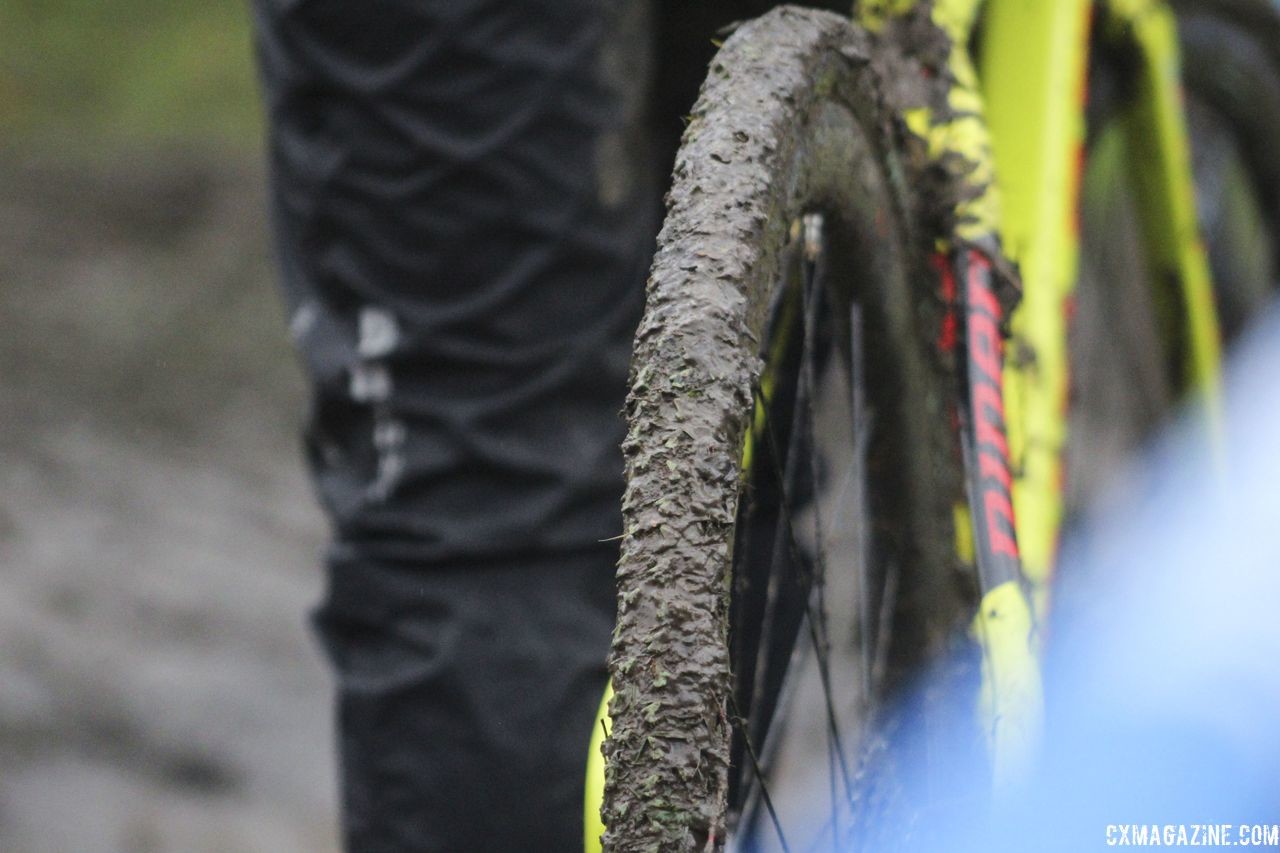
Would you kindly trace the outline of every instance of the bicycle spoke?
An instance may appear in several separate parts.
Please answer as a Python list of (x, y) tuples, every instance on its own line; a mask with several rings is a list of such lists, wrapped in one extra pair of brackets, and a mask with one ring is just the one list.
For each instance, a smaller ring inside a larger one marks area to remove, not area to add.
[[(871, 421), (864, 396), (865, 373), (861, 307), (855, 302), (850, 305), (849, 334), (850, 374), (849, 378), (850, 412), (853, 433), (854, 463), (850, 468), (848, 476), (857, 492), (855, 500), (860, 513), (865, 517), (867, 502), (865, 461), (869, 444)], [(875, 665), (880, 655), (883, 626), (879, 619), (874, 620), (875, 634), (871, 634), (873, 601), (867, 529), (865, 524), (859, 524), (855, 530), (856, 542), (858, 593), (860, 611), (857, 626), (859, 650), (863, 661), (861, 669), (863, 706), (869, 704), (876, 678), (877, 669)]]
[(816, 450), (818, 445), (814, 431), (815, 418), (813, 404), (817, 389), (814, 360), (817, 344), (818, 316), (822, 306), (820, 281), (825, 270), (823, 222), (819, 214), (809, 214), (804, 218), (806, 315), (805, 350), (802, 365), (803, 383), (807, 392), (803, 394), (809, 443), (809, 457), (815, 506), (814, 517), (815, 555), (817, 570), (815, 579), (818, 613), (817, 625), (810, 619), (811, 628), (816, 634), (813, 638), (818, 656), (819, 675), (822, 681), (829, 728), (829, 749), (833, 747), (847, 794), (852, 800), (852, 786), (831, 690), (830, 661), (830, 636), (825, 597), (826, 575), (826, 548), (818, 496), (821, 492), (821, 472)]
[[(788, 591), (783, 589), (785, 565), (782, 572), (776, 570), (789, 557), (793, 562), (796, 554), (787, 547), (787, 515), (785, 511), (778, 514), (773, 539), (773, 550), (770, 563), (770, 576), (766, 604), (766, 616), (761, 626), (759, 651), (766, 653), (786, 646), (772, 642), (775, 631), (786, 636), (791, 631), (797, 631), (800, 624), (777, 626), (782, 595)], [(755, 695), (771, 699), (772, 703), (753, 709), (752, 716), (755, 729), (767, 728), (778, 705), (777, 699), (767, 682), (772, 675), (770, 661), (766, 660), (764, 665), (756, 668)], [(801, 593), (808, 596), (808, 586), (804, 585)], [(777, 689), (780, 693), (782, 686), (780, 682)]]
[[(792, 478), (797, 472), (797, 454), (800, 448), (796, 433), (802, 418), (807, 418), (811, 453), (813, 412), (812, 405), (813, 382), (812, 361), (815, 342), (813, 335), (817, 322), (816, 301), (806, 300), (806, 338), (797, 397), (789, 437), (785, 469), (779, 467), (780, 454), (773, 419), (765, 420), (765, 437), (771, 452), (766, 455), (774, 468), (774, 475), (780, 484), (781, 523), (785, 531), (784, 541), (794, 565), (796, 580), (803, 586), (809, 638), (818, 656), (818, 673), (822, 689), (830, 748), (840, 769), (839, 774), (847, 800), (852, 804), (853, 788), (847, 758), (839, 731), (839, 724), (833, 702), (827, 645), (819, 635), (819, 630), (826, 631), (825, 612), (815, 613), (812, 593), (818, 573), (805, 557), (795, 529), (794, 492)], [(826, 562), (820, 554), (823, 544), (820, 533), (817, 543), (819, 572)], [(812, 288), (812, 271), (806, 264), (805, 290)], [(758, 405), (764, 401), (756, 392)]]
[(736, 700), (731, 692), (730, 699), (732, 707), (733, 717), (732, 722), (744, 738), (745, 748), (750, 760), (755, 778), (759, 786), (762, 800), (770, 817), (774, 829), (784, 853), (790, 853), (790, 849), (766, 782), (757, 753), (753, 746), (744, 721), (738, 708)]
[[(785, 547), (785, 519), (775, 506), (783, 482), (774, 483), (766, 479), (756, 486), (754, 478), (747, 485), (750, 503), (743, 519), (745, 530), (741, 540), (746, 546), (733, 560), (743, 574), (734, 578), (735, 586), (741, 594), (735, 598), (736, 613), (734, 647), (739, 691), (750, 688), (741, 698), (762, 697), (763, 702), (752, 702), (745, 708), (751, 731), (760, 731), (772, 715), (771, 694), (767, 681), (771, 673), (767, 658), (762, 665), (761, 657), (776, 646), (773, 639), (781, 597), (788, 592), (780, 582), (791, 573), (783, 563), (789, 557)], [(776, 473), (777, 442), (772, 433), (773, 424), (769, 421), (770, 437), (756, 452), (756, 465), (772, 455), (773, 459), (762, 465), (771, 475)], [(781, 286), (772, 308), (769, 341), (777, 332), (790, 290)], [(769, 411), (771, 405), (787, 402), (776, 398), (788, 389), (781, 389), (768, 401), (758, 383), (753, 389), (753, 401), (759, 410)], [(798, 269), (799, 252), (793, 244), (784, 251), (782, 270)], [(773, 521), (771, 528), (760, 525), (756, 516), (758, 510)], [(768, 562), (762, 566), (751, 555), (757, 548), (760, 555), (768, 554)], [(782, 626), (780, 633), (784, 643), (788, 626)], [(781, 360), (786, 353), (780, 350), (773, 355)]]

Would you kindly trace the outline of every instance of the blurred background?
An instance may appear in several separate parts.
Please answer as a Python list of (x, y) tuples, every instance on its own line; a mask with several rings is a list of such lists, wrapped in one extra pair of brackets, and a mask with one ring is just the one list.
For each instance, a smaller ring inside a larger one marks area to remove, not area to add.
[(0, 398), (4, 400), (0, 447), (0, 851), (323, 851), (337, 849), (327, 675), (306, 626), (306, 612), (319, 596), (323, 525), (300, 464), (297, 433), (304, 406), (302, 385), (275, 295), (265, 204), (262, 140), (247, 4), (165, 0), (5, 0), (0, 6)]

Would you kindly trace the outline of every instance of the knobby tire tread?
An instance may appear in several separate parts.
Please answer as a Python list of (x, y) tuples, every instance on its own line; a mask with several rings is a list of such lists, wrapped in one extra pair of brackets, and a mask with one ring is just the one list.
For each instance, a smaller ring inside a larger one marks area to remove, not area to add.
[[(605, 850), (618, 852), (717, 850), (724, 844), (731, 720), (727, 708), (732, 684), (727, 639), (729, 570), (741, 479), (741, 453), (761, 367), (759, 352), (790, 226), (803, 204), (851, 190), (847, 179), (834, 171), (849, 168), (803, 152), (806, 131), (831, 103), (848, 110), (871, 142), (877, 162), (900, 206), (890, 218), (899, 238), (920, 245), (911, 223), (918, 221), (901, 130), (875, 79), (870, 38), (843, 16), (815, 10), (781, 7), (740, 27), (718, 53), (686, 129), (636, 339), (626, 409), (624, 534), (618, 572), (618, 614), (610, 661), (615, 692), (610, 711), (613, 723), (606, 745)], [(917, 353), (905, 360), (920, 374), (930, 344), (917, 331), (941, 325), (942, 302), (930, 292), (897, 295)], [(915, 444), (948, 453), (945, 402), (934, 394), (932, 411), (917, 411), (922, 424)], [(954, 532), (935, 524), (917, 546), (949, 552)], [(917, 501), (934, 501), (949, 518), (950, 505), (944, 491), (922, 486)], [(927, 452), (905, 464), (920, 467), (916, 481), (929, 482), (935, 462)], [(913, 275), (912, 287), (929, 281)]]

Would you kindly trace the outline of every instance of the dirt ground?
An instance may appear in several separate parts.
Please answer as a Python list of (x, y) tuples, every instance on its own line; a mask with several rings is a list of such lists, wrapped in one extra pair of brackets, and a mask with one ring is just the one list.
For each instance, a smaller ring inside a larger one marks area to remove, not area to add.
[(107, 163), (67, 165), (53, 158), (0, 154), (0, 395), (0, 841), (2, 851), (183, 851), (323, 851), (336, 849), (328, 679), (306, 626), (306, 613), (319, 597), (323, 527), (299, 461), (297, 429), (305, 405), (273, 286), (260, 170), (252, 159), (137, 152)]

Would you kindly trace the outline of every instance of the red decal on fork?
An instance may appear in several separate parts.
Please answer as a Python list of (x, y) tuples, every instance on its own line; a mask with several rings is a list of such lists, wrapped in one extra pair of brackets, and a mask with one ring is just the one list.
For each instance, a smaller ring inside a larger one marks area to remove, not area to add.
[(992, 269), (990, 261), (980, 251), (969, 249), (963, 255), (965, 346), (967, 367), (965, 444), (971, 505), (974, 509), (976, 555), (983, 592), (1021, 576), (1019, 552), (1017, 547), (1011, 491), (1012, 478), (1005, 424), (1002, 389), (1003, 347), (999, 329), (1003, 311), (992, 289)]
[(955, 347), (957, 339), (957, 320), (955, 304), (957, 287), (954, 273), (947, 255), (936, 251), (930, 258), (931, 264), (940, 277), (941, 295), (945, 304), (945, 310), (937, 342), (938, 350), (949, 354)]

